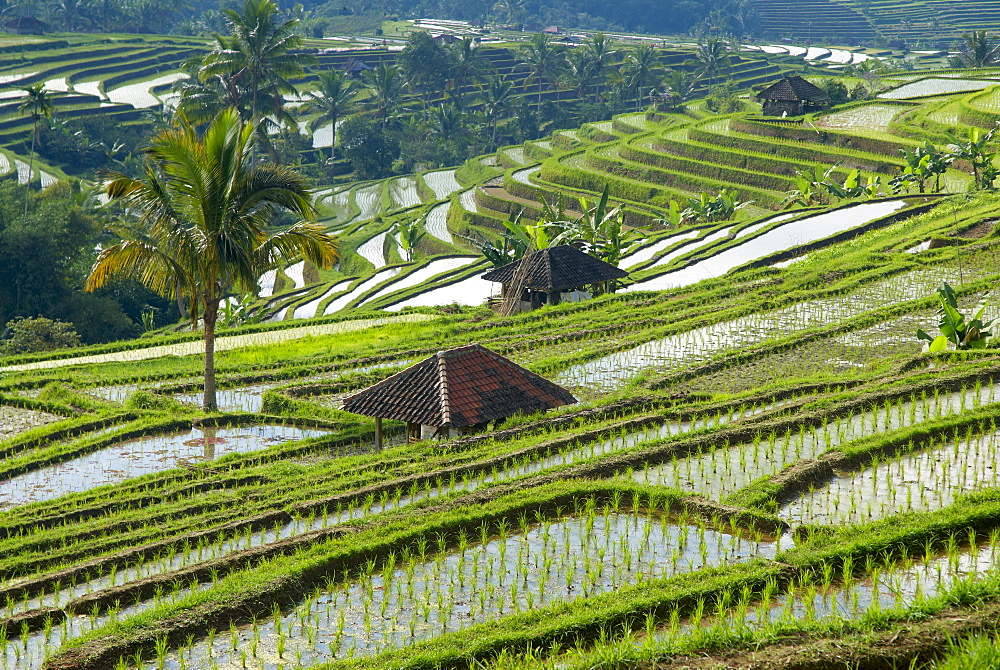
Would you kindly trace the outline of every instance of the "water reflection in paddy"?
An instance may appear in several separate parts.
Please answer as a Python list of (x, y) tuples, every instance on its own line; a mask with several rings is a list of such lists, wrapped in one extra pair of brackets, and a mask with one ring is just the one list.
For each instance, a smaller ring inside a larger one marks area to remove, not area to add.
[(51, 500), (70, 493), (85, 491), (103, 485), (118, 483), (131, 478), (174, 468), (180, 459), (209, 460), (233, 453), (249, 453), (283, 442), (321, 436), (329, 431), (277, 425), (240, 427), (201, 427), (178, 433), (144, 437), (117, 444), (71, 460), (18, 476), (0, 483), (0, 509), (45, 500)]

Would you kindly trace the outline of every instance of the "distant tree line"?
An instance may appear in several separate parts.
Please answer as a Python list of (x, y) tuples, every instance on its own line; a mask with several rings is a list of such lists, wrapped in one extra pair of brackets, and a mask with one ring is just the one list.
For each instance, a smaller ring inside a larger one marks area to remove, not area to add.
[[(326, 31), (372, 31), (386, 17), (406, 19), (430, 16), (478, 22), (499, 22), (518, 28), (537, 24), (594, 30), (624, 30), (653, 34), (685, 34), (694, 30), (710, 34), (732, 33), (742, 35), (753, 34), (758, 26), (758, 15), (751, 0), (621, 0), (614, 2), (599, 0), (422, 0), (307, 0), (284, 8), (285, 19), (300, 19), (299, 30), (306, 36), (322, 37)], [(6, 0), (5, 15), (33, 16), (49, 23), (54, 29), (67, 31), (211, 34), (225, 31), (225, 10), (239, 7), (233, 0), (194, 0), (182, 3), (165, 0)]]
[[(40, 84), (26, 89), (21, 111), (31, 119), (34, 131), (26, 134), (23, 150), (87, 178), (104, 169), (139, 178), (145, 177), (143, 151), (153, 138), (176, 126), (203, 128), (227, 108), (257, 131), (253, 160), (293, 167), (325, 183), (338, 171), (353, 169), (357, 178), (374, 178), (401, 171), (457, 164), (468, 157), (541, 136), (552, 129), (610, 117), (613, 113), (646, 107), (654, 99), (658, 105), (679, 105), (694, 95), (700, 82), (717, 86), (725, 81), (731, 51), (724, 41), (714, 37), (704, 40), (693, 63), (684, 69), (666, 70), (652, 45), (620, 50), (600, 32), (571, 47), (538, 33), (516, 55), (518, 75), (500, 74), (470, 39), (445, 47), (423, 32), (414, 33), (395, 63), (382, 63), (356, 79), (340, 69), (320, 69), (313, 86), (301, 86), (308, 68), (316, 72), (315, 64), (304, 51), (298, 18), (287, 18), (272, 0), (246, 0), (239, 11), (226, 9), (226, 33), (218, 36), (213, 50), (187, 65), (187, 77), (176, 83), (177, 106), (148, 112), (141, 120), (121, 125), (106, 117), (60, 120), (58, 106)], [(136, 282), (116, 282), (90, 295), (81, 289), (97, 248), (117, 244), (119, 237), (105, 232), (122, 209), (99, 207), (94, 192), (63, 182), (37, 193), (11, 182), (0, 183), (0, 325), (21, 317), (43, 317), (71, 322), (84, 343), (121, 339), (179, 319), (190, 311), (183, 300), (164, 300)], [(331, 145), (313, 149), (311, 132), (333, 126)], [(280, 214), (273, 225), (289, 224), (288, 216)]]

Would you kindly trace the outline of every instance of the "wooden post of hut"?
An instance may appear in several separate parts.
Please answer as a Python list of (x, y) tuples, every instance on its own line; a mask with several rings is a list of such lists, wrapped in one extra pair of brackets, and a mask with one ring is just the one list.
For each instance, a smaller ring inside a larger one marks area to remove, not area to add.
[(577, 402), (571, 393), (554, 383), (477, 344), (440, 352), (344, 400), (344, 410), (375, 418), (375, 447), (382, 449), (382, 418), (405, 422), (407, 441), (419, 440), (425, 436), (448, 437), (479, 429), (519, 413), (537, 412)]

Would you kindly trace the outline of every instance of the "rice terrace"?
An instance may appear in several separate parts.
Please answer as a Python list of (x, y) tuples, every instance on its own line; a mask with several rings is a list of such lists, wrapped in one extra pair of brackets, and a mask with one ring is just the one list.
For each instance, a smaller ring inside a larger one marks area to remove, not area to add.
[(0, 471), (0, 669), (11, 670), (547, 669), (1000, 670), (1000, 42), (995, 0), (863, 0), (532, 3), (315, 2), (11, 3), (0, 16)]

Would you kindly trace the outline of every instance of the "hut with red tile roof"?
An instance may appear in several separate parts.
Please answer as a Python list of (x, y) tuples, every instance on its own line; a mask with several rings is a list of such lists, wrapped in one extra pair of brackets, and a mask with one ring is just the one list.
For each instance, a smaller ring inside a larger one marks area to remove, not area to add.
[(514, 363), (477, 343), (440, 352), (344, 400), (344, 410), (354, 413), (374, 417), (376, 421), (376, 447), (382, 447), (382, 419), (405, 421), (408, 441), (451, 436), (484, 428), (490, 423), (521, 413), (541, 411), (577, 402), (573, 395), (558, 385)]

